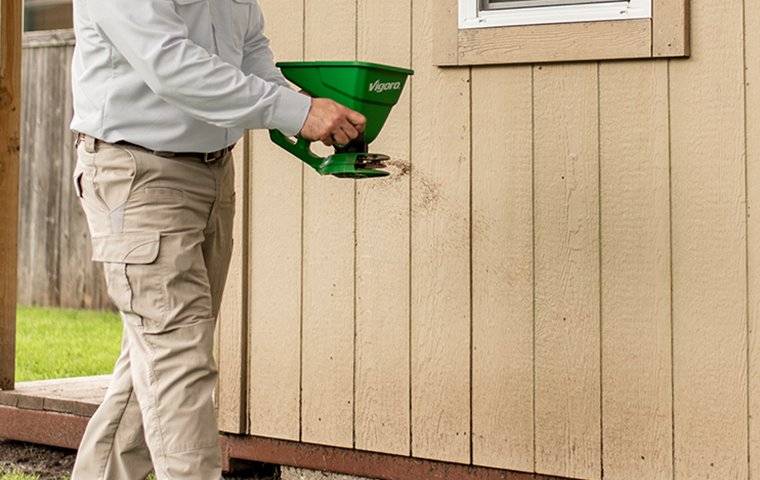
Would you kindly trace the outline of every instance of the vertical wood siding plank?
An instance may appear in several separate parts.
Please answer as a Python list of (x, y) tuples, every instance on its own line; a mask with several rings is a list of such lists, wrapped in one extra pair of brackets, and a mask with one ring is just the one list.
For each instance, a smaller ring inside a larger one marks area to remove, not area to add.
[[(667, 62), (607, 62), (600, 67), (600, 119), (602, 295), (603, 435), (604, 473), (611, 478), (672, 479), (672, 375), (671, 352), (669, 158)], [(629, 95), (631, 84), (637, 87), (637, 95)]]
[[(353, 447), (354, 330), (355, 256), (355, 181), (330, 177), (321, 177), (311, 169), (306, 169), (304, 181), (303, 326), (303, 368), (302, 441), (345, 447)], [(306, 58), (310, 60), (354, 59), (356, 54), (356, 0), (309, 0), (306, 4), (305, 46)]]
[(413, 63), (416, 73), (413, 84), (412, 145), (412, 289), (412, 452), (414, 456), (467, 463), (471, 460), (470, 437), (470, 214), (470, 178), (469, 69), (444, 70), (433, 66), (431, 59), (433, 47), (433, 11), (438, 0), (413, 2), (414, 40)]
[(218, 417), (220, 430), (232, 433), (244, 433), (246, 428), (245, 400), (247, 387), (247, 350), (246, 341), (248, 264), (247, 259), (247, 235), (248, 229), (247, 206), (248, 146), (245, 138), (238, 143), (233, 152), (233, 158), (235, 171), (236, 213), (233, 228), (233, 248), (230, 267), (218, 319), (218, 342), (219, 384)]
[[(388, 120), (379, 139), (370, 146), (371, 151), (391, 155), (391, 178), (357, 182), (356, 333), (356, 420), (356, 448), (398, 454), (409, 454), (409, 263), (410, 134), (409, 130), (411, 87), (407, 86), (403, 96)], [(358, 59), (400, 66), (409, 66), (411, 62), (411, 0), (397, 0), (379, 2), (372, 0), (358, 0)]]
[(535, 107), (535, 286), (536, 317), (535, 322), (536, 468), (538, 472), (590, 479), (600, 478), (600, 374), (598, 174), (597, 64), (588, 63), (539, 67), (534, 69)]
[(533, 243), (532, 164), (532, 69), (525, 67), (473, 69), (472, 87), (473, 135), (472, 179), (473, 335), (473, 455), (476, 465), (532, 471), (534, 463), (533, 436)]
[(0, 235), (0, 389), (12, 389), (14, 384), (15, 346), (15, 322), (17, 279), (18, 186), (21, 95), (21, 0), (0, 0), (0, 90), (4, 107), (0, 111), (0, 173)]
[(744, 123), (743, 2), (739, 0), (705, 0), (692, 3), (693, 54), (689, 62), (672, 61), (670, 69), (672, 179), (674, 398), (675, 479), (746, 479), (748, 472), (747, 417), (746, 286), (745, 134)]
[(748, 230), (747, 235), (748, 257), (749, 355), (749, 439), (750, 479), (760, 478), (760, 10), (746, 7), (751, 4), (745, 1), (745, 29), (744, 34), (746, 91), (747, 191), (748, 203), (747, 208)]
[[(250, 268), (249, 315), (249, 394), (248, 411), (250, 422), (249, 433), (290, 440), (299, 440), (300, 422), (301, 254), (302, 186), (302, 162), (272, 143), (266, 130), (251, 133), (250, 201), (249, 264)], [(259, 0), (267, 23), (267, 34), (278, 60), (301, 60), (303, 55), (303, 0)]]

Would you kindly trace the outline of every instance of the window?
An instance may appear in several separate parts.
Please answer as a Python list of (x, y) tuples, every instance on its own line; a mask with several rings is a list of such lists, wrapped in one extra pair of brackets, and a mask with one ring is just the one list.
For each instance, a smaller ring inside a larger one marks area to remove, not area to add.
[(610, 0), (459, 0), (459, 28), (477, 28), (509, 26), (551, 24), (595, 21), (626, 20), (650, 18), (652, 14), (652, 0), (624, 0), (620, 1)]
[(430, 2), (433, 28), (433, 63), (441, 67), (543, 63), (555, 62), (684, 57), (689, 55), (689, 0), (435, 0)]

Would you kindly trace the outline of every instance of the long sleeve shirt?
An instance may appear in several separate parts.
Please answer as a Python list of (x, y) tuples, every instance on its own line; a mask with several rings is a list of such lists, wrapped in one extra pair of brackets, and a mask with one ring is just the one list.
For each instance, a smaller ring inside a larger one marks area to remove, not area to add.
[(72, 66), (74, 113), (71, 129), (109, 142), (126, 141), (155, 150), (182, 152), (211, 152), (233, 144), (241, 137), (245, 129), (277, 129), (290, 136), (296, 135), (302, 128), (311, 104), (310, 98), (292, 90), (274, 63), (268, 40), (263, 33), (264, 24), (261, 10), (256, 0), (74, 0), (74, 17), (76, 44)]

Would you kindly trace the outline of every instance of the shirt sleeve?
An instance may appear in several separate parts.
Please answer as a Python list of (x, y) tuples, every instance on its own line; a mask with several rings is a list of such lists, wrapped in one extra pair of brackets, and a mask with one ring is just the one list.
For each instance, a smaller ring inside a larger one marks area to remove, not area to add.
[(264, 79), (278, 84), (282, 86), (290, 88), (290, 84), (275, 65), (273, 53), (270, 48), (270, 43), (268, 38), (264, 35), (265, 25), (265, 21), (261, 10), (257, 2), (253, 2), (249, 28), (244, 47), (242, 69), (247, 74), (252, 74)]
[(190, 40), (187, 27), (175, 10), (173, 2), (166, 0), (91, 0), (88, 4), (88, 13), (100, 31), (135, 70), (153, 92), (169, 103), (204, 121), (224, 128), (277, 129), (287, 135), (293, 136), (300, 132), (310, 107), (311, 99), (276, 82), (268, 81), (254, 74), (246, 74)]

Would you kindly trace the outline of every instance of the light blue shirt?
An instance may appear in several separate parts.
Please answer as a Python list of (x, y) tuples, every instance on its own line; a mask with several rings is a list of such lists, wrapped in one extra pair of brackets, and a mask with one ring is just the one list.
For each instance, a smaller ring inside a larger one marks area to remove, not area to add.
[(278, 129), (290, 137), (300, 132), (311, 105), (310, 98), (292, 90), (274, 63), (268, 40), (263, 33), (264, 24), (261, 10), (256, 0), (74, 0), (74, 18), (76, 41), (72, 69), (74, 112), (71, 129), (110, 142), (123, 140), (155, 150), (182, 152), (211, 152), (229, 146), (241, 138), (245, 129)]

